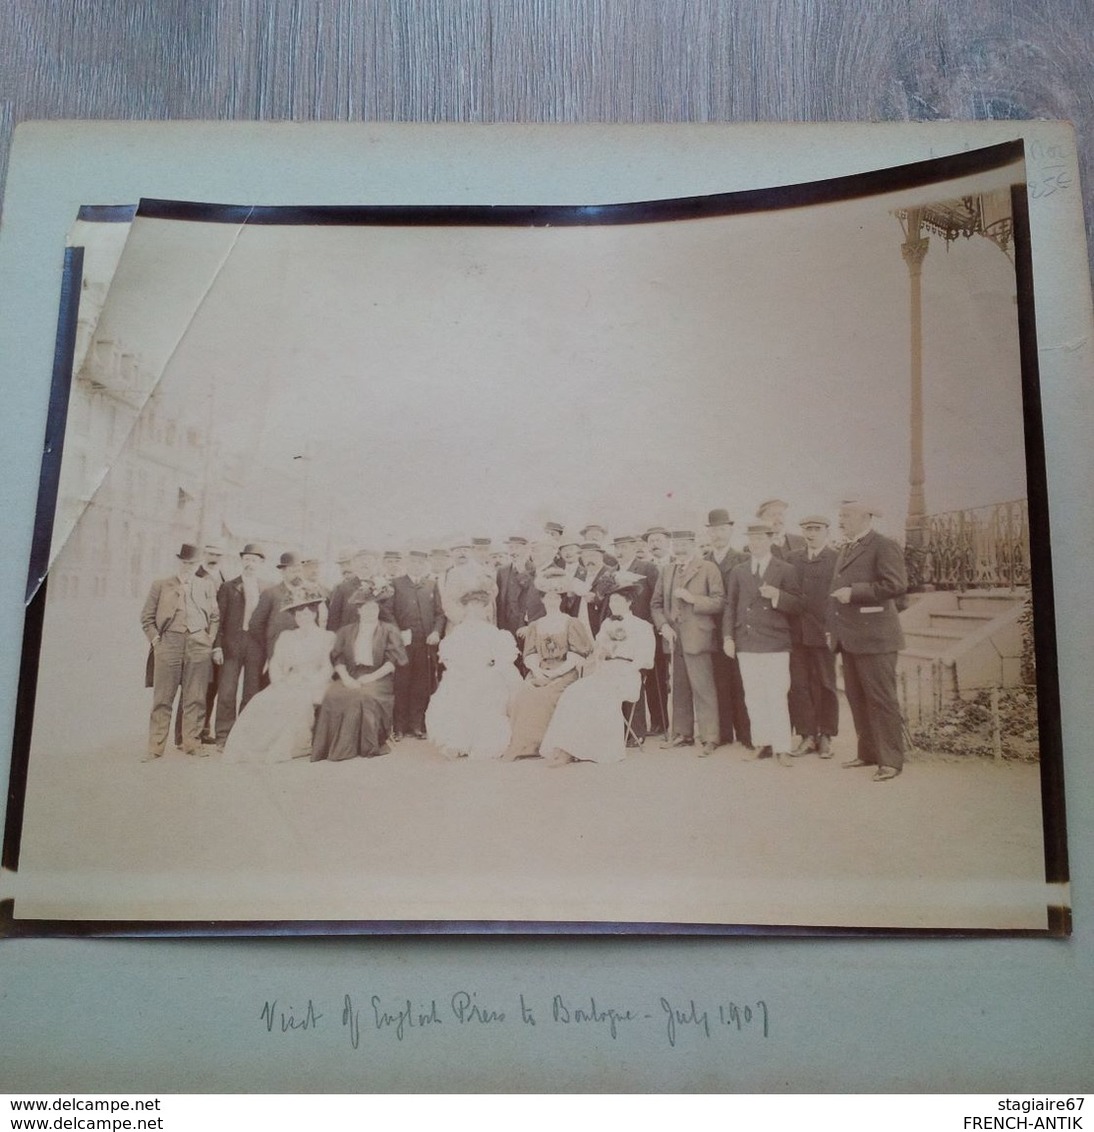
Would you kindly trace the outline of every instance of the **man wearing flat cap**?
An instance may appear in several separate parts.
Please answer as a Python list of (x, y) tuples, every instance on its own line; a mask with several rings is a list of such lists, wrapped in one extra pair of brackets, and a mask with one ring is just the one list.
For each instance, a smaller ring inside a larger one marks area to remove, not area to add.
[(714, 752), (719, 739), (719, 719), (712, 658), (713, 650), (718, 647), (717, 624), (724, 605), (725, 595), (721, 573), (713, 563), (704, 560), (697, 554), (694, 530), (677, 530), (672, 535), (673, 559), (660, 573), (652, 604), (653, 620), (672, 659), (672, 733), (663, 745), (667, 748), (692, 745), (697, 734), (703, 757)]
[(748, 525), (749, 559), (732, 570), (723, 621), (723, 644), (725, 655), (738, 658), (754, 743), (759, 749), (756, 758), (775, 757), (781, 765), (789, 765), (793, 746), (788, 703), (790, 683), (791, 618), (801, 611), (801, 593), (795, 568), (772, 554), (773, 529), (766, 523), (758, 522)]
[(905, 644), (896, 603), (908, 592), (904, 557), (900, 545), (873, 529), (873, 520), (881, 511), (867, 500), (844, 500), (839, 509), (839, 526), (846, 540), (835, 561), (827, 623), (830, 648), (842, 653), (845, 690), (857, 733), (857, 757), (843, 764), (845, 768), (875, 767), (874, 781), (883, 782), (897, 777), (902, 772), (904, 755), (904, 724), (897, 694), (896, 671), (898, 654)]
[[(261, 571), (265, 561), (264, 551), (258, 544), (248, 543), (240, 553), (241, 575), (222, 583), (218, 591), (219, 626), (216, 644), (222, 649), (223, 659), (219, 674), (216, 719), (216, 746), (221, 750), (236, 720), (237, 714), (260, 689), (265, 653), (262, 644), (254, 639), (249, 632), (251, 619), (257, 607), (263, 586)], [(239, 689), (242, 675), (242, 694)]]
[[(712, 656), (719, 711), (720, 743), (729, 744), (737, 741), (747, 748), (752, 746), (751, 729), (737, 657), (728, 657), (720, 647)], [(703, 556), (719, 568), (727, 594), (729, 587), (729, 577), (734, 567), (748, 560), (748, 555), (734, 550), (731, 544), (734, 523), (726, 509), (713, 509), (708, 514), (707, 528), (710, 546)]]
[(792, 754), (799, 757), (815, 752), (824, 760), (832, 756), (831, 739), (838, 734), (839, 705), (836, 684), (835, 656), (827, 645), (827, 618), (837, 553), (829, 544), (829, 519), (822, 515), (807, 515), (799, 524), (807, 546), (791, 553), (786, 561), (797, 571), (803, 604), (800, 614), (791, 620), (793, 642), (790, 659), (790, 721), (799, 741)]
[(759, 522), (768, 524), (772, 528), (771, 553), (777, 558), (784, 559), (793, 551), (805, 547), (805, 541), (802, 536), (785, 532), (785, 519), (789, 504), (780, 498), (772, 498), (762, 502), (757, 508), (755, 517)]
[(178, 566), (174, 575), (154, 582), (142, 609), (140, 623), (153, 651), (153, 696), (146, 761), (163, 756), (170, 727), (173, 701), (179, 693), (182, 724), (182, 746), (186, 754), (202, 754), (202, 734), (205, 716), (205, 697), (214, 658), (221, 660), (220, 650), (214, 648), (219, 622), (216, 587), (211, 578), (195, 576), (202, 556), (195, 545), (183, 544), (177, 556)]

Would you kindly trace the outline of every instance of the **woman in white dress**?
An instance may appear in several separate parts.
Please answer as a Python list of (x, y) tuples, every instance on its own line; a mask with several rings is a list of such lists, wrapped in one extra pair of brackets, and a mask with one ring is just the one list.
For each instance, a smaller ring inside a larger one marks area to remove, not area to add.
[(316, 707), (332, 679), (331, 650), (335, 635), (318, 627), (319, 612), (323, 597), (318, 590), (304, 588), (282, 605), (281, 612), (291, 612), (296, 628), (279, 633), (268, 667), (270, 685), (250, 700), (235, 723), (225, 743), (225, 761), (258, 764), (271, 764), (309, 755)]
[(626, 739), (622, 704), (637, 701), (641, 693), (641, 670), (652, 668), (655, 656), (655, 640), (652, 626), (630, 612), (636, 585), (645, 581), (641, 576), (622, 572), (616, 576), (615, 589), (609, 596), (609, 614), (597, 633), (592, 666), (586, 667), (585, 674), (562, 693), (540, 746), (549, 766), (558, 767), (574, 761), (619, 762), (626, 758)]
[(480, 590), (465, 593), (460, 599), (464, 617), (439, 644), (439, 660), (444, 666), (444, 674), (426, 712), (426, 729), (430, 740), (449, 758), (498, 759), (508, 746), (511, 732), (508, 711), (510, 698), (522, 683), (515, 665), (517, 646), (512, 634), (491, 624), (489, 618), (492, 599), (488, 592)]

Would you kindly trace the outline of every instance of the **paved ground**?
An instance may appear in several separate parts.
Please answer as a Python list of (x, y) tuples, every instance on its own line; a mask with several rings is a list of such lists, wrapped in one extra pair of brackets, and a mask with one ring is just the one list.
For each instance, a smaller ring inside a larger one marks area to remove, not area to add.
[(73, 900), (88, 915), (205, 918), (524, 918), (932, 926), (1039, 926), (1043, 920), (1038, 772), (1036, 766), (918, 758), (893, 783), (873, 784), (869, 771), (843, 769), (810, 756), (788, 768), (752, 761), (742, 748), (727, 746), (705, 761), (688, 751), (639, 750), (623, 764), (548, 768), (538, 759), (509, 764), (446, 761), (426, 742), (404, 741), (388, 757), (336, 764), (297, 762), (263, 770), (171, 753), (159, 763), (139, 763), (140, 745), (98, 754), (35, 752), (21, 875), (41, 881), (46, 905)]
[(621, 764), (546, 767), (540, 759), (507, 764), (445, 761), (427, 741), (404, 741), (388, 757), (335, 764), (295, 762), (266, 769), (234, 766), (171, 752), (159, 762), (141, 764), (150, 694), (140, 687), (143, 657), (137, 630), (126, 648), (105, 656), (90, 632), (78, 636), (57, 621), (50, 631), (57, 637), (41, 678), (17, 895), (19, 915), (212, 919), (526, 919), (882, 926), (1043, 927), (1045, 902), (1038, 766), (913, 755), (900, 779), (874, 784), (869, 771), (840, 768), (853, 753), (853, 736), (840, 736), (831, 762), (807, 756), (790, 767), (756, 761), (741, 747), (723, 747), (707, 760), (690, 750), (660, 751), (652, 741)]

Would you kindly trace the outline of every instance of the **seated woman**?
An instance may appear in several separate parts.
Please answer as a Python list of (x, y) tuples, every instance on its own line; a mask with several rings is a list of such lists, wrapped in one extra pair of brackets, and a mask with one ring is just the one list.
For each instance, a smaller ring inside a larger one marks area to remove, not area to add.
[(631, 604), (638, 592), (637, 586), (644, 582), (643, 576), (620, 572), (616, 578), (616, 589), (609, 595), (609, 613), (597, 634), (592, 666), (582, 678), (565, 690), (559, 700), (540, 747), (550, 766), (560, 766), (573, 761), (621, 762), (626, 756), (625, 730), (621, 707), (638, 699), (641, 693), (641, 670), (653, 667), (655, 655), (655, 640), (652, 625), (630, 613)]
[(486, 590), (466, 592), (459, 600), (463, 610), (463, 618), (439, 644), (439, 659), (446, 669), (426, 712), (426, 727), (429, 738), (449, 758), (464, 756), (474, 759), (497, 759), (506, 749), (510, 741), (509, 702), (515, 690), (520, 687), (520, 677), (514, 665), (518, 649), (511, 633), (496, 628), (489, 619), (494, 600)]
[(523, 657), (527, 675), (513, 702), (511, 714), (512, 735), (503, 759), (510, 760), (540, 754), (540, 744), (560, 696), (578, 678), (581, 662), (592, 652), (593, 642), (588, 630), (580, 620), (561, 612), (562, 594), (568, 582), (565, 570), (551, 566), (536, 575), (535, 586), (541, 595), (546, 614), (527, 627), (523, 639)]
[(281, 612), (291, 613), (296, 627), (279, 634), (268, 667), (270, 684), (248, 702), (229, 734), (224, 747), (225, 761), (267, 764), (307, 755), (311, 748), (315, 709), (331, 682), (332, 670), (330, 653), (336, 635), (319, 628), (318, 619), (323, 596), (317, 589), (304, 588), (281, 605)]
[(349, 598), (349, 604), (357, 613), (357, 618), (337, 631), (330, 656), (337, 679), (330, 685), (320, 705), (312, 748), (312, 761), (336, 761), (389, 753), (387, 738), (391, 731), (394, 696), (394, 669), (409, 662), (398, 627), (387, 621), (381, 621), (377, 591), (371, 583), (364, 582)]

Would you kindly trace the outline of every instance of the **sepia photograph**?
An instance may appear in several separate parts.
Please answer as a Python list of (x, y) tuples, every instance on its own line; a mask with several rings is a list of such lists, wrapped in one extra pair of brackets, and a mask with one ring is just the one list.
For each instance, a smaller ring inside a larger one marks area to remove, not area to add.
[(52, 494), (44, 467), (16, 750), (24, 771), (8, 808), (9, 930), (618, 932), (1068, 932), (1057, 881), (1066, 879), (1053, 621), (1024, 160), (1018, 143), (828, 181), (687, 199), (573, 206), (291, 207), (147, 200), (128, 208), (85, 208), (70, 235), (71, 362), (63, 366), (63, 449)]

